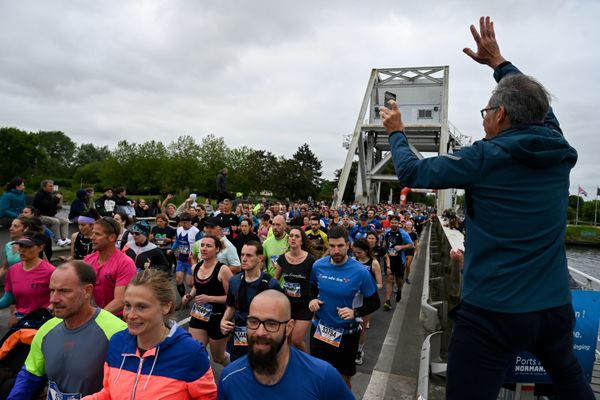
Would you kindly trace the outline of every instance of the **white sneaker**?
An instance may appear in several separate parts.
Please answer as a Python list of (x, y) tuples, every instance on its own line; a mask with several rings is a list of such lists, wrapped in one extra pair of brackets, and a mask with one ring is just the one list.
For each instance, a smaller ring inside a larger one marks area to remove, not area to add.
[(71, 244), (71, 240), (67, 238), (65, 240), (64, 238), (65, 245), (69, 245)]
[(56, 244), (61, 247), (65, 246), (66, 242), (64, 241), (66, 240), (61, 239), (57, 240)]

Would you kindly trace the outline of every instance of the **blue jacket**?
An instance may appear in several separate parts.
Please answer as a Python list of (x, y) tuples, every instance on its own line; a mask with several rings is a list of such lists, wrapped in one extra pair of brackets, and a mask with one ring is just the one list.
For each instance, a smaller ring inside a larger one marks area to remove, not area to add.
[[(391, 136), (390, 141), (395, 170), (401, 184), (411, 187), (444, 188), (465, 188), (466, 218), (465, 260), (462, 301), (486, 309), (500, 312), (517, 313), (536, 311), (564, 305), (570, 302), (567, 265), (564, 241), (566, 230), (569, 182), (569, 174), (577, 159), (577, 153), (564, 138), (558, 122), (551, 108), (543, 123), (517, 126), (504, 130), (491, 140), (481, 140), (453, 154), (418, 160), (410, 150), (405, 135), (398, 133)], [(509, 63), (494, 71), (496, 81), (509, 74), (521, 73), (516, 67)]]
[(22, 212), (26, 205), (26, 201), (24, 192), (20, 190), (15, 189), (11, 189), (10, 191), (5, 192), (3, 196), (0, 199), (0, 217), (4, 217), (17, 218)]

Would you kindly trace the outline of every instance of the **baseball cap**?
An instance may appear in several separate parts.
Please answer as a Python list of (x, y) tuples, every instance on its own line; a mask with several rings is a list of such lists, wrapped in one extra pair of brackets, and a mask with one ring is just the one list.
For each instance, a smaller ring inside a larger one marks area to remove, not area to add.
[(26, 232), (22, 238), (14, 242), (15, 244), (19, 244), (20, 246), (29, 247), (37, 246), (45, 244), (45, 238), (44, 234), (37, 232)]

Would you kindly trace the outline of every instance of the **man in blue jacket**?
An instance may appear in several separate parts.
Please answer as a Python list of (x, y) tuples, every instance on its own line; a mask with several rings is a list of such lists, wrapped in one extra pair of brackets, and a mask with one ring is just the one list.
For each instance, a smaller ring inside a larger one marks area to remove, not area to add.
[(495, 399), (502, 384), (506, 368), (516, 352), (529, 351), (539, 359), (555, 384), (562, 399), (595, 399), (573, 351), (574, 316), (569, 289), (567, 264), (564, 243), (570, 171), (577, 161), (577, 153), (566, 141), (550, 106), (550, 96), (543, 86), (532, 78), (524, 75), (501, 55), (490, 19), (481, 17), (479, 33), (473, 25), (471, 31), (477, 45), (477, 52), (464, 48), (465, 53), (478, 62), (494, 69), (494, 77), (498, 83), (482, 112), (485, 138), (454, 154), (418, 160), (409, 149), (400, 112), (395, 102), (390, 101), (390, 109), (382, 107), (381, 116), (388, 133), (395, 170), (401, 184), (409, 187), (446, 188), (465, 188), (466, 216), (466, 234), (463, 284), (461, 303), (455, 312), (455, 325), (449, 349), (446, 394), (448, 399)]

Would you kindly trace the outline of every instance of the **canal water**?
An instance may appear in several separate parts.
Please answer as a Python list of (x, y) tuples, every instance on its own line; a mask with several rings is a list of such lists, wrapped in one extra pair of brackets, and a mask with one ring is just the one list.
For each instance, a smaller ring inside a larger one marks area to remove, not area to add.
[[(600, 247), (579, 246), (573, 245), (569, 245), (566, 247), (567, 251), (567, 257), (569, 266), (577, 269), (600, 280)], [(600, 290), (600, 286), (596, 285), (596, 290)]]

